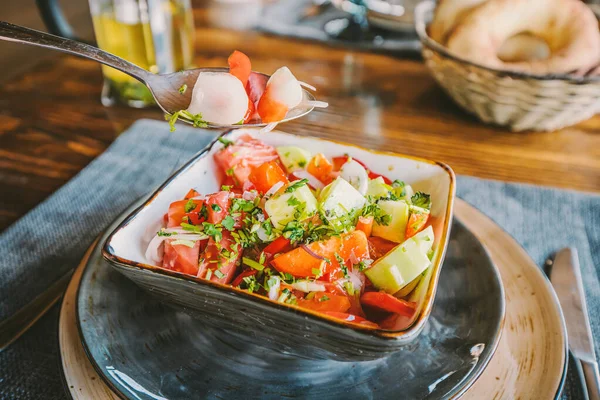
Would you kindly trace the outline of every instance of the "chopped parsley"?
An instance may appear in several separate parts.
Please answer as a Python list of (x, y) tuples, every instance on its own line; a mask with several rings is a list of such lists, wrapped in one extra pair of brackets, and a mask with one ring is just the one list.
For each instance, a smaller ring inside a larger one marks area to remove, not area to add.
[(196, 127), (204, 128), (208, 127), (208, 123), (202, 119), (202, 114), (193, 114), (186, 110), (181, 110), (174, 113), (170, 116), (167, 115), (166, 118), (169, 122), (171, 132), (175, 132), (175, 124), (178, 119), (182, 118), (191, 122), (195, 128)]
[(232, 176), (234, 175), (234, 169), (232, 168), (230, 168), (225, 171), (226, 175), (231, 177)]
[(187, 223), (181, 223), (181, 226), (184, 230), (189, 231), (195, 233), (206, 233), (198, 226)]
[(335, 257), (338, 262), (343, 273), (345, 278), (348, 278), (348, 269), (343, 258), (337, 253), (335, 253)]
[(195, 210), (197, 206), (193, 199), (189, 199), (185, 205), (184, 208), (185, 213), (189, 213)]
[(186, 92), (188, 87), (187, 84), (183, 84), (179, 89), (179, 93), (183, 95)]
[(426, 194), (422, 192), (417, 192), (411, 197), (411, 201), (413, 205), (421, 208), (428, 209), (432, 208), (431, 207), (431, 199), (429, 194)]
[(216, 277), (220, 279), (226, 276), (224, 275), (226, 274), (224, 274), (219, 270), (218, 269), (214, 271), (215, 276), (218, 276)]
[(249, 276), (243, 278), (243, 282), (245, 285), (247, 290), (251, 293), (260, 289), (261, 284), (257, 281), (255, 276)]
[(243, 211), (246, 212), (252, 212), (256, 207), (253, 201), (246, 200), (239, 198), (234, 198), (232, 201), (232, 206), (230, 207), (230, 211), (234, 213)]
[(164, 228), (157, 232), (157, 234), (158, 236), (163, 237), (168, 237), (174, 235), (176, 235), (176, 233), (168, 232), (165, 231)]
[(291, 184), (286, 188), (285, 193), (291, 193), (295, 191), (299, 188), (307, 184), (308, 183), (308, 179), (302, 179), (298, 181)]
[(406, 186), (405, 182), (398, 180), (394, 180), (392, 183), (392, 188), (396, 189), (395, 190), (395, 195), (400, 198), (406, 196), (406, 191), (405, 186)]
[(369, 268), (373, 261), (369, 259), (361, 261), (357, 264), (359, 271), (361, 271), (361, 272)]
[(211, 207), (213, 211), (218, 212), (222, 211), (222, 208), (217, 204), (212, 204)]
[(322, 302), (327, 301), (331, 299), (326, 295), (324, 295), (317, 301)]
[(243, 264), (244, 264), (255, 270), (260, 271), (264, 270), (265, 266), (258, 262), (246, 257), (243, 257), (242, 260)]
[(203, 222), (204, 233), (212, 237), (216, 242), (220, 242), (222, 239), (222, 233), (221, 228), (218, 227), (214, 224), (206, 222)]
[(304, 168), (306, 165), (307, 164), (305, 160), (302, 160), (297, 163), (300, 168)]
[(231, 140), (227, 139), (223, 137), (219, 137), (218, 140), (218, 141), (224, 145), (224, 148), (226, 148), (234, 144), (235, 143)]
[(353, 296), (355, 292), (353, 283), (351, 281), (347, 281), (343, 283), (344, 288), (349, 295)]
[(231, 185), (222, 185), (221, 188), (222, 191), (231, 191), (232, 187)]
[(289, 221), (283, 229), (282, 233), (285, 238), (290, 240), (291, 242), (296, 243), (302, 241), (304, 237), (305, 230), (301, 223), (297, 221)]
[(290, 206), (299, 206), (302, 202), (295, 197), (293, 196), (287, 200), (287, 204)]
[(184, 245), (190, 248), (193, 248), (195, 245), (195, 241), (182, 239), (183, 240), (175, 240), (170, 244), (175, 245)]
[[(370, 201), (367, 205), (363, 210), (362, 215), (365, 216), (373, 216), (375, 221), (377, 224), (386, 226), (390, 224), (391, 220), (391, 216), (385, 213), (377, 203), (378, 202)], [(369, 199), (372, 200), (372, 198)]]
[(234, 230), (235, 220), (229, 215), (227, 215), (223, 220), (221, 224), (225, 228), (229, 231), (233, 231)]

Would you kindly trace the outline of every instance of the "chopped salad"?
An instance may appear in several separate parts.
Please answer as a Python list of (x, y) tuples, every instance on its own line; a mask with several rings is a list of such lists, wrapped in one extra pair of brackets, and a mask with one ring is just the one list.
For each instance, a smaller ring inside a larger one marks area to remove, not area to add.
[(381, 328), (389, 327), (398, 316), (413, 318), (418, 306), (407, 298), (430, 265), (433, 253), (434, 233), (431, 223), (431, 199), (429, 194), (415, 191), (401, 180), (391, 180), (372, 171), (361, 161), (344, 154), (330, 158), (321, 153), (311, 154), (303, 148), (292, 146), (273, 147), (249, 135), (242, 135), (234, 141), (221, 137), (222, 147), (213, 155), (222, 177), (220, 190), (214, 193), (199, 193), (193, 188), (179, 200), (172, 203), (164, 217), (164, 227), (159, 230), (148, 246), (145, 256), (162, 268), (227, 285), (266, 297), (273, 301), (311, 310), (357, 324)]

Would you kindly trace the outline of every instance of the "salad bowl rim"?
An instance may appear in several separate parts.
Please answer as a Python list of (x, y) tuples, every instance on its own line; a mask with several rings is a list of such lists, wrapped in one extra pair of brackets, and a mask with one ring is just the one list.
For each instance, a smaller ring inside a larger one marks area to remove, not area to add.
[[(440, 167), (449, 176), (449, 186), (447, 202), (441, 238), (438, 245), (442, 247), (436, 253), (436, 257), (431, 261), (432, 275), (419, 313), (412, 324), (401, 330), (389, 330), (367, 326), (347, 321), (295, 305), (279, 303), (256, 293), (250, 293), (245, 290), (175, 271), (164, 269), (160, 267), (123, 258), (115, 253), (111, 243), (115, 235), (127, 226), (162, 193), (162, 191), (182, 174), (208, 155), (221, 138), (241, 130), (232, 129), (219, 134), (201, 150), (174, 172), (139, 206), (129, 213), (107, 237), (102, 246), (102, 257), (110, 263), (117, 266), (146, 271), (168, 277), (197, 283), (200, 287), (208, 287), (220, 291), (224, 294), (232, 294), (239, 295), (248, 300), (253, 300), (270, 305), (277, 309), (292, 312), (340, 327), (348, 328), (359, 333), (386, 339), (396, 339), (409, 340), (420, 333), (432, 310), (442, 265), (448, 245), (453, 214), (453, 210), (456, 188), (456, 178), (453, 169), (445, 163), (415, 156), (402, 154), (389, 151), (369, 149), (355, 144), (311, 136), (309, 139), (351, 147), (377, 155), (383, 155), (412, 160)], [(277, 134), (300, 138), (305, 136), (278, 131)]]

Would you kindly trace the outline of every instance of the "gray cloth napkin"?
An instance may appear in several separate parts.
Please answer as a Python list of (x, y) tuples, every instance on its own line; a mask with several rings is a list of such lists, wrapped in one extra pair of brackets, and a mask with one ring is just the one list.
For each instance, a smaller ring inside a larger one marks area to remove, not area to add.
[[(216, 133), (180, 126), (175, 133), (170, 133), (166, 122), (140, 120), (120, 136), (111, 147), (62, 188), (0, 235), (0, 319), (4, 319), (24, 305), (53, 281), (77, 265), (88, 246), (102, 230), (132, 202), (150, 192), (167, 178), (175, 169), (212, 140)], [(598, 278), (600, 266), (600, 196), (526, 185), (510, 184), (459, 176), (457, 188), (459, 196), (484, 212), (517, 239), (540, 266), (548, 255), (559, 248), (572, 244), (578, 248), (594, 336), (600, 337), (600, 284)], [(58, 306), (55, 307), (10, 348), (0, 354), (0, 399), (59, 399), (68, 398), (64, 390), (58, 345)], [(562, 397), (572, 399), (583, 398), (571, 372)]]

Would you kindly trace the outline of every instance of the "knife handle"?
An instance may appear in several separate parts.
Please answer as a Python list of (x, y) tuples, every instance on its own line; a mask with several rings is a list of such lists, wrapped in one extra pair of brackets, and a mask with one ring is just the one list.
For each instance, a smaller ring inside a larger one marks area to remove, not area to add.
[(592, 362), (580, 360), (584, 376), (589, 398), (591, 400), (600, 400), (600, 385), (599, 368), (597, 362)]

